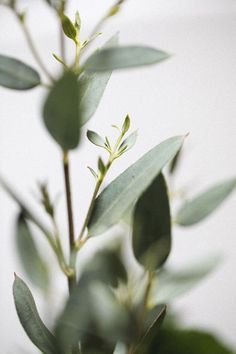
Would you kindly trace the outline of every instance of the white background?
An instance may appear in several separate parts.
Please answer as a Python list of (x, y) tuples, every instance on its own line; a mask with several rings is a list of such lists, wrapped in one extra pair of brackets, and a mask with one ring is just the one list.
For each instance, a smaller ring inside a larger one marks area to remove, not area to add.
[[(111, 133), (110, 124), (120, 124), (126, 113), (130, 113), (134, 127), (139, 129), (139, 138), (135, 147), (115, 165), (109, 176), (110, 180), (117, 175), (146, 151), (162, 140), (173, 135), (190, 133), (185, 145), (185, 154), (175, 183), (178, 188), (187, 185), (193, 194), (213, 183), (235, 174), (236, 157), (236, 95), (236, 1), (231, 0), (129, 0), (122, 13), (103, 29), (103, 37), (97, 41), (101, 42), (119, 30), (122, 43), (148, 44), (165, 50), (173, 54), (171, 59), (155, 67), (118, 73), (113, 76), (102, 102), (95, 116), (89, 123), (90, 128), (104, 134)], [(236, 345), (236, 285), (235, 280), (236, 258), (236, 223), (235, 219), (236, 199), (235, 194), (211, 217), (203, 223), (185, 230), (179, 228), (174, 231), (174, 250), (169, 262), (175, 267), (193, 261), (198, 262), (205, 256), (221, 252), (225, 257), (223, 264), (204, 282), (177, 302), (177, 308), (183, 310), (186, 323), (214, 330), (227, 341)], [(0, 88), (0, 171), (34, 207), (36, 211), (40, 212), (33, 196), (36, 190), (36, 181), (47, 180), (53, 196), (64, 191), (61, 170), (60, 151), (51, 140), (44, 128), (39, 114), (45, 92), (44, 88), (22, 93), (18, 93)], [(19, 353), (21, 348), (27, 348), (29, 352), (37, 352), (29, 342), (20, 326), (15, 312), (11, 291), (14, 271), (22, 274), (14, 249), (14, 218), (18, 207), (0, 190), (0, 235), (1, 239), (0, 256), (0, 340), (2, 353)], [(55, 18), (42, 1), (22, 1), (25, 8), (29, 8), (28, 18), (36, 43), (51, 71), (57, 72), (59, 65), (52, 60), (51, 52), (58, 52), (58, 30)], [(94, 183), (85, 166), (95, 166), (99, 151), (84, 139), (81, 149), (72, 155), (74, 198), (74, 206), (77, 212), (76, 229), (80, 226)], [(0, 52), (18, 57), (37, 67), (26, 45), (20, 29), (9, 12), (0, 6)], [(72, 4), (69, 14), (79, 7), (84, 26), (83, 33), (85, 38), (96, 20), (112, 2), (107, 0), (81, 0)], [(51, 305), (59, 305), (65, 284), (55, 265), (53, 274), (55, 289), (50, 296)], [(41, 309), (51, 323), (53, 316), (54, 307), (45, 306), (41, 295), (34, 290)], [(61, 196), (58, 211), (60, 225), (65, 236), (67, 231), (63, 213), (64, 200)], [(47, 249), (47, 245), (43, 242), (43, 250), (49, 262), (55, 262), (54, 257)]]

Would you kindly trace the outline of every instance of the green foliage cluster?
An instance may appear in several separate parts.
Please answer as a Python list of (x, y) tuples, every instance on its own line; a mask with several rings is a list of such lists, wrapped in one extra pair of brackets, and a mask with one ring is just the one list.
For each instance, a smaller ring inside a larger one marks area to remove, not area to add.
[[(32, 294), (26, 283), (16, 274), (13, 289), (14, 300), (19, 319), (28, 337), (42, 353), (47, 354), (152, 354), (156, 353), (163, 354), (228, 354), (232, 352), (212, 336), (202, 332), (182, 329), (166, 317), (168, 310), (167, 304), (197, 283), (215, 267), (216, 260), (201, 262), (201, 266), (190, 267), (186, 270), (174, 272), (164, 266), (171, 251), (172, 227), (177, 224), (182, 227), (189, 227), (205, 219), (226, 199), (236, 186), (236, 177), (219, 183), (184, 203), (172, 218), (168, 178), (176, 172), (185, 136), (174, 136), (158, 144), (122, 173), (103, 189), (101, 188), (109, 170), (114, 162), (134, 146), (137, 138), (136, 130), (129, 134), (131, 123), (129, 115), (126, 116), (121, 127), (114, 126), (117, 131), (116, 142), (91, 130), (87, 131), (87, 137), (90, 142), (108, 153), (107, 162), (99, 156), (96, 170), (88, 167), (95, 180), (94, 192), (81, 231), (77, 234), (74, 228), (74, 216), (71, 200), (73, 196), (70, 180), (70, 151), (79, 147), (83, 137), (81, 129), (95, 113), (113, 71), (156, 64), (168, 59), (169, 55), (163, 51), (145, 46), (120, 46), (118, 35), (114, 35), (105, 45), (94, 52), (85, 61), (83, 55), (87, 48), (96, 37), (103, 23), (119, 12), (124, 1), (117, 1), (98, 24), (88, 40), (80, 41), (81, 20), (78, 10), (73, 20), (66, 15), (67, 0), (45, 0), (57, 15), (61, 32), (61, 55), (52, 54), (62, 69), (60, 77), (56, 78), (49, 72), (37, 51), (27, 26), (26, 15), (19, 11), (17, 0), (0, 2), (12, 10), (23, 29), (38, 66), (47, 78), (47, 82), (43, 81), (38, 71), (17, 59), (0, 54), (0, 85), (13, 90), (27, 90), (43, 85), (47, 91), (42, 110), (42, 116), (46, 129), (61, 151), (64, 174), (68, 222), (69, 258), (61, 241), (61, 232), (57, 226), (56, 207), (45, 184), (39, 185), (42, 207), (51, 220), (53, 229), (48, 230), (40, 220), (27, 206), (3, 178), (1, 184), (19, 206), (19, 214), (16, 219), (16, 243), (24, 270), (32, 283), (46, 292), (50, 284), (50, 271), (36, 245), (30, 224), (36, 226), (46, 238), (55, 255), (61, 270), (68, 281), (69, 296), (52, 329), (47, 328), (40, 317)], [(97, 253), (78, 278), (77, 260), (81, 249), (87, 242), (109, 230), (113, 225), (122, 223), (129, 238), (134, 255), (142, 270), (142, 275), (132, 287), (130, 281), (130, 274), (120, 247), (111, 247)], [(65, 40), (71, 40), (75, 46), (75, 58), (73, 63), (67, 63), (65, 52)], [(169, 165), (169, 172), (162, 172)]]

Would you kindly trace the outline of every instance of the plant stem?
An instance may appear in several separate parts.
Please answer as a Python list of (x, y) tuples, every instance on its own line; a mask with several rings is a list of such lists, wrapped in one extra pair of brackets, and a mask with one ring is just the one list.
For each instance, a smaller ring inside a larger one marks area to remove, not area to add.
[[(71, 195), (70, 172), (69, 158), (67, 152), (64, 152), (63, 157), (63, 163), (64, 177), (65, 185), (66, 197), (67, 207), (68, 225), (69, 237), (70, 255), (70, 259), (74, 251), (74, 247), (75, 241), (74, 234), (74, 230), (73, 213)], [(76, 277), (75, 272), (74, 270), (74, 274), (70, 276), (68, 276), (68, 285), (70, 294), (73, 288), (76, 283)]]

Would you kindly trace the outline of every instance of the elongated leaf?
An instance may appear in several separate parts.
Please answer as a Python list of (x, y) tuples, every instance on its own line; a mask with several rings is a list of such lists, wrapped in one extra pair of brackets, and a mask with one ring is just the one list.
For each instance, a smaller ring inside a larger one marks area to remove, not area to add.
[(41, 81), (39, 75), (36, 70), (35, 70), (29, 66), (18, 60), (4, 55), (0, 55), (0, 85), (10, 89), (21, 90), (27, 90), (39, 85)]
[[(93, 73), (85, 72), (81, 75), (79, 79), (79, 83), (81, 94), (79, 100), (79, 108), (83, 113), (80, 125), (83, 125), (93, 116), (97, 109), (103, 96), (105, 90), (111, 76), (112, 71), (108, 71), (104, 73)], [(103, 48), (107, 48), (111, 46), (118, 45), (118, 35), (116, 34), (109, 40), (105, 44)]]
[(96, 132), (89, 130), (87, 132), (87, 137), (91, 143), (100, 147), (104, 147), (105, 146), (105, 142), (103, 138), (98, 134)]
[(236, 353), (229, 348), (223, 343), (220, 342), (220, 340), (209, 333), (197, 330), (171, 329), (162, 329), (157, 336), (150, 349), (149, 354), (153, 353), (170, 354), (231, 354)]
[(30, 339), (35, 345), (41, 351), (45, 354), (57, 354), (58, 352), (56, 346), (54, 337), (44, 324), (41, 319), (39, 315), (32, 295), (29, 289), (25, 283), (16, 275), (13, 287), (13, 292), (15, 304), (18, 316), (21, 323), (26, 333)]
[(89, 222), (89, 235), (97, 235), (106, 231), (107, 229), (120, 220), (126, 211), (142, 194), (152, 182), (156, 176), (160, 173), (162, 169), (175, 155), (182, 145), (184, 137), (178, 136), (168, 139), (155, 147), (147, 153), (135, 163), (126, 170), (101, 192), (96, 200), (94, 209)]
[(135, 131), (131, 133), (121, 144), (119, 148), (119, 151), (123, 151), (123, 148), (125, 152), (126, 151), (130, 150), (135, 144), (137, 139), (137, 131)]
[(100, 71), (106, 71), (136, 67), (144, 66), (154, 64), (165, 60), (170, 57), (168, 54), (160, 50), (155, 49), (150, 47), (140, 46), (122, 46), (120, 47), (113, 47), (104, 49), (98, 52), (89, 57), (84, 66), (87, 71), (91, 71), (95, 72)]
[(184, 226), (189, 226), (197, 223), (203, 220), (215, 210), (231, 193), (234, 189), (236, 185), (236, 178), (232, 178), (222, 182), (205, 191), (195, 198), (183, 205), (180, 209), (177, 214), (176, 221), (179, 225)]
[(171, 220), (167, 186), (163, 175), (159, 174), (139, 199), (135, 207), (133, 221), (133, 248), (136, 259), (147, 269), (151, 271), (160, 267), (166, 260), (170, 252), (171, 246)]
[(46, 291), (48, 287), (49, 278), (48, 271), (46, 265), (38, 251), (34, 241), (30, 230), (24, 218), (23, 214), (20, 214), (17, 219), (16, 228), (16, 243), (19, 256), (23, 267), (25, 272), (33, 284)]
[(78, 146), (80, 135), (80, 122), (83, 112), (79, 109), (78, 102), (80, 95), (79, 86), (77, 80), (77, 76), (71, 72), (66, 72), (53, 87), (46, 100), (43, 110), (43, 114), (44, 122), (49, 132), (56, 142), (61, 146), (64, 151), (74, 149)]
[(209, 274), (216, 268), (219, 263), (220, 258), (215, 256), (213, 257), (208, 257), (207, 259), (203, 259), (199, 261), (193, 265), (189, 265), (183, 269), (175, 270), (169, 270), (164, 269), (156, 274), (156, 280), (152, 288), (151, 297), (151, 303), (154, 305), (163, 303), (167, 303), (186, 293), (191, 289), (196, 286)]

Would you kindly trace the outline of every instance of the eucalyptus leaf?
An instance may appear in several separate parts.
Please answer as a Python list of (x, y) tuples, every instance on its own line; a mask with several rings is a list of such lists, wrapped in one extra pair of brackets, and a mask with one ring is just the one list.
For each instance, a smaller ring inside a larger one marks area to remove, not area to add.
[(54, 139), (61, 147), (65, 151), (75, 149), (78, 145), (80, 137), (80, 122), (83, 112), (79, 109), (78, 102), (80, 95), (79, 85), (77, 80), (77, 76), (72, 72), (69, 71), (64, 73), (62, 77), (57, 81), (49, 93), (43, 108), (43, 114), (44, 122), (49, 132)]
[[(83, 113), (80, 124), (83, 125), (88, 122), (89, 119), (93, 116), (97, 109), (103, 96), (105, 90), (111, 76), (112, 71), (108, 71), (104, 73), (92, 73), (84, 72), (79, 78), (79, 84), (81, 93), (79, 99), (79, 108)], [(118, 33), (106, 42), (103, 48), (107, 48), (112, 45), (118, 45)]]
[(87, 137), (91, 143), (92, 143), (97, 146), (102, 147), (106, 146), (105, 145), (105, 142), (103, 138), (100, 135), (93, 131), (89, 130), (87, 132)]
[(232, 192), (236, 186), (236, 178), (231, 178), (220, 183), (203, 192), (198, 196), (189, 201), (182, 206), (179, 210), (176, 217), (176, 221), (179, 225), (184, 226), (190, 226), (199, 222), (204, 219), (218, 208), (221, 204)]
[(22, 213), (21, 212), (17, 219), (16, 226), (16, 241), (17, 249), (20, 260), (25, 272), (32, 283), (41, 289), (45, 291), (48, 289), (49, 280), (49, 276), (47, 267), (41, 256), (38, 251), (32, 235), (30, 230)]
[(77, 32), (76, 28), (72, 22), (69, 17), (64, 14), (61, 17), (62, 28), (65, 35), (69, 38), (76, 42), (77, 38)]
[(134, 254), (137, 260), (147, 269), (151, 271), (158, 269), (166, 260), (169, 255), (171, 248), (171, 220), (167, 186), (163, 175), (159, 174), (138, 200), (134, 210), (133, 223), (133, 235), (132, 237)]
[(106, 231), (110, 227), (120, 220), (129, 207), (133, 205), (161, 171), (164, 166), (173, 158), (182, 145), (184, 137), (178, 136), (166, 140), (152, 149), (127, 169), (104, 189), (100, 194), (96, 200), (94, 209), (90, 219), (88, 227), (90, 236), (98, 235)]
[(144, 66), (158, 63), (165, 60), (169, 58), (169, 54), (162, 51), (150, 47), (140, 46), (121, 46), (119, 47), (114, 47), (106, 48), (93, 54), (93, 55), (88, 58), (84, 65), (85, 70), (94, 72), (115, 70), (120, 69), (124, 69), (128, 68)]
[(13, 286), (13, 292), (16, 309), (19, 319), (26, 333), (30, 339), (34, 344), (42, 353), (47, 354), (56, 354), (58, 353), (56, 345), (55, 338), (52, 334), (47, 328), (42, 321), (38, 313), (35, 302), (31, 293), (29, 289), (25, 283), (17, 276), (15, 276), (15, 280)]
[(18, 60), (4, 55), (0, 55), (0, 86), (3, 86), (7, 88), (18, 90), (27, 90), (35, 87), (40, 85), (41, 81), (40, 77), (37, 71), (31, 67)]
[(121, 150), (127, 151), (131, 149), (135, 144), (137, 139), (137, 131), (135, 131), (131, 133), (121, 144), (119, 148), (119, 151), (123, 151)]

